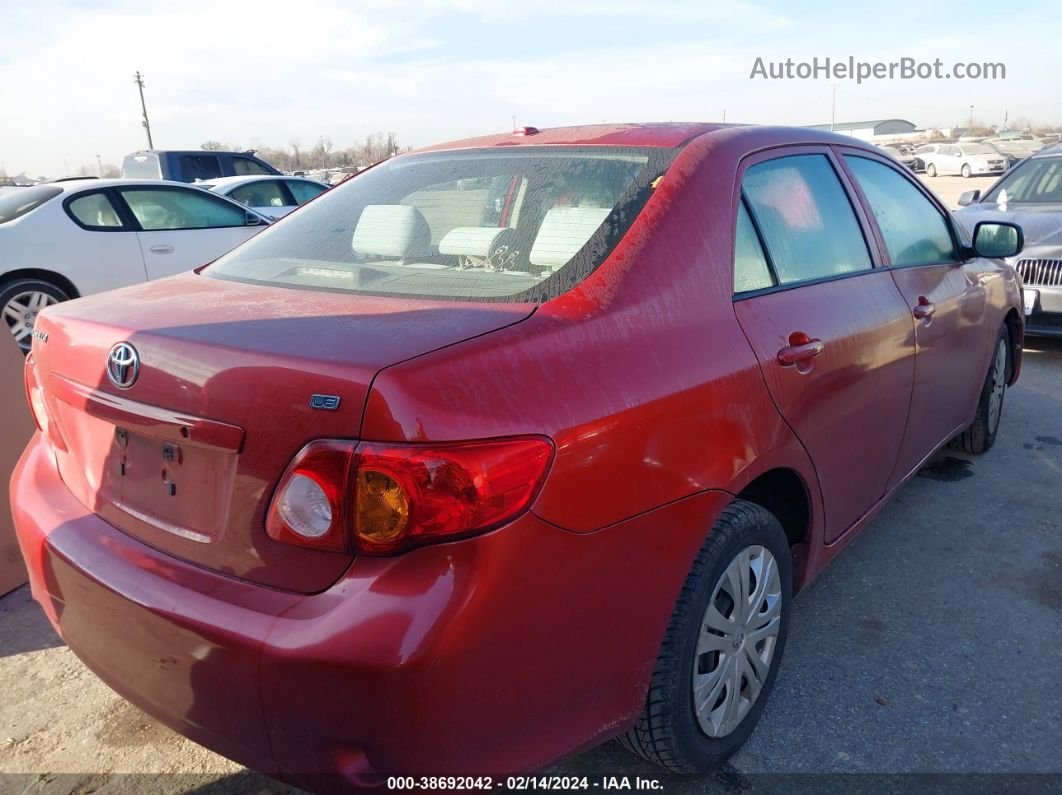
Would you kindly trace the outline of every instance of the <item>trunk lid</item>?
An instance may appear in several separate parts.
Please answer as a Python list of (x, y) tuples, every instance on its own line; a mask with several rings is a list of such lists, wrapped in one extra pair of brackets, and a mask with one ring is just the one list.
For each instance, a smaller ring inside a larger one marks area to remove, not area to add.
[[(188, 274), (53, 306), (40, 317), (34, 355), (50, 413), (57, 464), (66, 485), (85, 506), (122, 531), (182, 559), (247, 580), (289, 590), (312, 592), (329, 587), (350, 564), (352, 556), (289, 546), (272, 540), (265, 534), (265, 514), (277, 481), (300, 447), (317, 438), (357, 438), (371, 381), (383, 367), (519, 322), (534, 311), (528, 304), (464, 303), (374, 297), (253, 285)], [(139, 356), (139, 373), (130, 388), (118, 388), (106, 373), (111, 348), (122, 341), (131, 345)]]

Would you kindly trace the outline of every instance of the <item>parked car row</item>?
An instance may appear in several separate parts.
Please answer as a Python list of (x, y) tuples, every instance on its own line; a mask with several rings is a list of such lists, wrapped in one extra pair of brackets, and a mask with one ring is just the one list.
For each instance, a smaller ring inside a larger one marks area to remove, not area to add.
[(1055, 146), (1041, 151), (1024, 160), (982, 194), (979, 190), (969, 191), (960, 197), (957, 218), (972, 230), (980, 221), (1001, 221), (1019, 224), (1024, 232), (1025, 247), (1020, 255), (1009, 259), (1022, 281), (1027, 333), (1043, 336), (1062, 337), (1062, 146)]
[[(234, 759), (319, 792), (381, 783), (386, 775), (498, 775), (536, 770), (608, 738), (674, 772), (713, 771), (750, 737), (775, 683), (785, 647), (793, 597), (944, 444), (981, 454), (994, 445), (1008, 388), (1021, 373), (1024, 304), (1016, 271), (1000, 260), (1022, 252), (1022, 229), (1002, 218), (982, 218), (968, 232), (908, 170), (870, 144), (812, 129), (671, 124), (537, 130), (459, 141), (396, 157), (342, 184), (203, 269), (48, 308), (39, 316), (25, 375), (37, 431), (12, 478), (13, 514), (35, 597), (64, 640), (100, 677), (154, 718)], [(237, 202), (187, 185), (106, 182), (40, 187), (0, 216), (22, 239), (64, 228), (71, 251), (95, 236), (124, 249), (112, 259), (172, 261), (181, 234), (217, 233), (219, 249), (256, 233), (266, 220)], [(1016, 194), (1055, 195), (1056, 164), (1033, 158)]]

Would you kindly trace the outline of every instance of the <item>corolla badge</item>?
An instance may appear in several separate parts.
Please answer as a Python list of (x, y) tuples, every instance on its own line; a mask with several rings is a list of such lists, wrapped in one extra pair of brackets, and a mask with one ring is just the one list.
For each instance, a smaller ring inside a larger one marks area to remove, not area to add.
[(127, 389), (133, 386), (138, 377), (140, 369), (140, 357), (135, 348), (129, 342), (119, 342), (110, 349), (107, 361), (107, 374), (111, 382), (116, 386), (122, 389)]

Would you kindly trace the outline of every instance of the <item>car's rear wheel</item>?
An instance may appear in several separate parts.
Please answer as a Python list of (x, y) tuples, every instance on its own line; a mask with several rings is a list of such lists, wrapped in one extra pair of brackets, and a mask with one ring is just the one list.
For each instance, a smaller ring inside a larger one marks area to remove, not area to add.
[(928, 177), (937, 177), (937, 170), (934, 164), (928, 163), (925, 168), (925, 171)]
[(31, 346), (33, 329), (38, 315), (46, 306), (70, 299), (69, 295), (57, 286), (47, 281), (31, 278), (18, 278), (0, 284), (0, 313), (10, 333), (23, 351), (28, 352)]
[(1007, 330), (1005, 325), (997, 339), (988, 373), (981, 392), (974, 421), (969, 427), (953, 440), (952, 446), (966, 453), (977, 454), (983, 453), (990, 449), (995, 442), (1001, 419), (1008, 375), (1009, 349)]
[(963, 164), (961, 169), (961, 173), (962, 177), (967, 178), (971, 177), (972, 173), (971, 167), (967, 164)]
[(678, 773), (705, 773), (718, 768), (745, 742), (755, 727), (774, 682), (782, 655), (788, 628), (792, 581), (792, 561), (787, 539), (777, 519), (767, 509), (739, 499), (729, 505), (711, 531), (688, 575), (666, 631), (641, 717), (619, 741), (626, 749)]

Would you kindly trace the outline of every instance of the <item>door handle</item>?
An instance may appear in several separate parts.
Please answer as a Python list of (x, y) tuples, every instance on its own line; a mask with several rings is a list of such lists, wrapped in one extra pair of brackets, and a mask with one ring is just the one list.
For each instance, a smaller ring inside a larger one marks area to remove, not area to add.
[(789, 336), (789, 345), (778, 352), (777, 359), (781, 366), (793, 366), (808, 362), (822, 353), (825, 347), (821, 340), (811, 338), (803, 332), (795, 332)]
[(917, 319), (928, 319), (932, 317), (935, 311), (935, 305), (924, 296), (919, 296), (918, 303), (912, 310), (913, 316)]
[(175, 247), (171, 245), (152, 245), (149, 249), (152, 253), (161, 254), (166, 254), (173, 253)]

